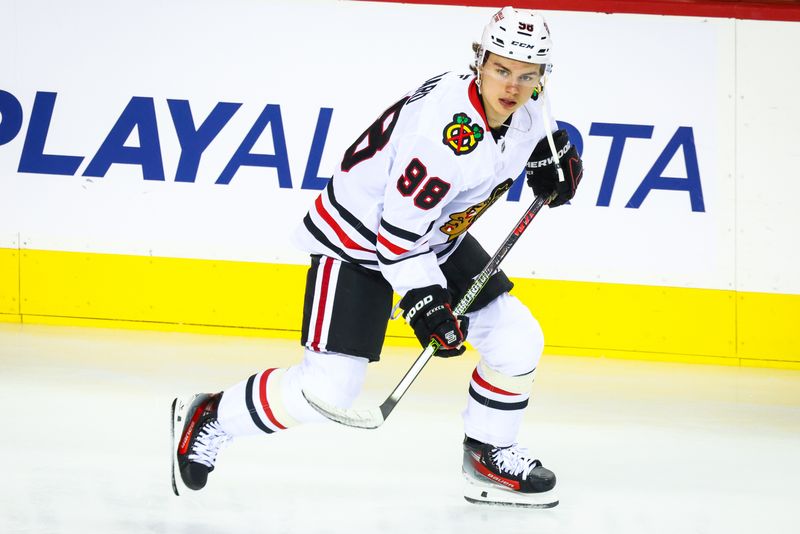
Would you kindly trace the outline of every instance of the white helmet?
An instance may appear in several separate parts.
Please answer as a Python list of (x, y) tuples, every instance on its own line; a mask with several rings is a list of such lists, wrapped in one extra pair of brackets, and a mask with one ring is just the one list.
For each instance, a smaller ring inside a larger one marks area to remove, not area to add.
[(487, 52), (491, 52), (500, 56), (524, 62), (548, 65), (550, 71), (551, 57), (550, 51), (552, 46), (549, 29), (542, 15), (530, 10), (518, 10), (512, 7), (506, 7), (494, 14), (484, 29), (479, 49), (476, 56), (476, 67), (480, 69), (484, 62)]

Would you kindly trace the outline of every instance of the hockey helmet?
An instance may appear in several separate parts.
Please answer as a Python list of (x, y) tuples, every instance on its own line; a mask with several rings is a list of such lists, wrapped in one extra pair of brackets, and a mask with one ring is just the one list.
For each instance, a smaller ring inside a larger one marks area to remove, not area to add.
[(484, 28), (480, 45), (476, 55), (476, 66), (479, 70), (484, 62), (488, 51), (503, 57), (529, 63), (544, 64), (550, 71), (552, 43), (548, 26), (543, 16), (535, 11), (505, 7), (492, 16), (491, 20)]

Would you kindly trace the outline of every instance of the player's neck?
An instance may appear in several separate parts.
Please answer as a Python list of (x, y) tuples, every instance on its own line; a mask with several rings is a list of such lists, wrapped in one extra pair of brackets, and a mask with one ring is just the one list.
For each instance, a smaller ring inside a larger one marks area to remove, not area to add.
[(486, 113), (486, 118), (492, 134), (496, 141), (503, 137), (507, 131), (511, 121), (512, 114), (505, 115), (491, 114), (484, 105)]
[(486, 117), (490, 128), (494, 130), (503, 126), (508, 120), (511, 115), (497, 115), (491, 112), (484, 106), (486, 113)]

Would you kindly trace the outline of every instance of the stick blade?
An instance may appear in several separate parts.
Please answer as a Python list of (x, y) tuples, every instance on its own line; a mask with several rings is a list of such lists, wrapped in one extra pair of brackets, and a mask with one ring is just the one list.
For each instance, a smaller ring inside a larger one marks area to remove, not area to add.
[(327, 418), (340, 424), (356, 428), (370, 429), (374, 429), (382, 425), (385, 419), (379, 408), (357, 410), (355, 409), (345, 409), (334, 406), (309, 393), (302, 391), (303, 396), (310, 405), (321, 414)]

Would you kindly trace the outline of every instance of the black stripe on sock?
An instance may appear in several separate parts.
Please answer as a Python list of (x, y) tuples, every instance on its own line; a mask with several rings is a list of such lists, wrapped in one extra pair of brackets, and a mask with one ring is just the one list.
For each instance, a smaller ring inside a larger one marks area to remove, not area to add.
[(520, 410), (528, 406), (529, 399), (520, 402), (508, 403), (501, 402), (490, 399), (481, 395), (470, 385), (469, 389), (469, 393), (472, 398), (480, 404), (490, 408), (507, 411)]
[(274, 432), (274, 431), (265, 425), (260, 418), (252, 399), (254, 381), (255, 381), (256, 374), (249, 377), (246, 385), (245, 398), (247, 408), (255, 425), (264, 432), (270, 434)]

